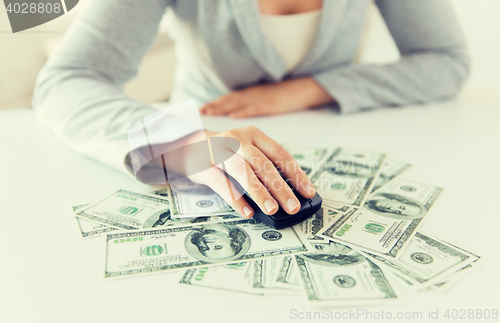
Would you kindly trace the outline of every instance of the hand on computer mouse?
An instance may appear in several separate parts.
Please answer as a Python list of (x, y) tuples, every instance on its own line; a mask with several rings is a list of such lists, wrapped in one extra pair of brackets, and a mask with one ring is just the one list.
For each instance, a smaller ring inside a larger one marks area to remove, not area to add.
[[(182, 139), (181, 145), (187, 145), (191, 142), (199, 141), (205, 134), (208, 138), (217, 137), (235, 138), (240, 144), (240, 149), (224, 162), (224, 166), (218, 165), (210, 168), (205, 171), (189, 176), (190, 180), (207, 185), (232, 206), (234, 210), (244, 217), (249, 218), (254, 215), (254, 210), (238, 192), (234, 184), (230, 182), (224, 172), (226, 172), (241, 185), (264, 213), (268, 214), (274, 214), (280, 206), (289, 214), (296, 214), (300, 208), (300, 203), (288, 185), (281, 176), (276, 167), (280, 169), (284, 175), (301, 196), (309, 198), (315, 195), (315, 189), (307, 176), (289, 153), (277, 143), (254, 126), (220, 132), (199, 132)], [(176, 170), (182, 165), (167, 161), (167, 167)]]

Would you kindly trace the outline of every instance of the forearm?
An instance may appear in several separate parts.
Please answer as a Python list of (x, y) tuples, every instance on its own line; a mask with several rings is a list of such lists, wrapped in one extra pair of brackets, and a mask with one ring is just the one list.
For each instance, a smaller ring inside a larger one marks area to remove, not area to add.
[[(135, 122), (156, 111), (147, 104), (133, 100), (122, 93), (122, 86), (136, 74), (139, 62), (153, 40), (165, 8), (166, 2), (152, 1), (145, 4), (129, 0), (117, 1), (92, 1), (82, 10), (68, 30), (60, 44), (38, 76), (33, 99), (33, 108), (39, 120), (49, 129), (56, 133), (65, 143), (78, 152), (97, 159), (109, 165), (125, 170), (123, 160), (128, 151), (128, 131)], [(129, 22), (136, 21), (136, 25)]]
[(470, 62), (464, 37), (449, 1), (445, 0), (419, 0), (411, 1), (389, 0), (377, 0), (376, 3), (401, 54), (401, 60), (395, 63), (384, 65), (368, 65), (354, 64), (335, 69), (317, 72), (313, 76), (338, 102), (341, 112), (346, 113), (356, 112), (363, 109), (384, 106), (398, 106), (454, 97), (459, 91), (468, 75)]
[(369, 108), (374, 108), (386, 106), (400, 106), (417, 103), (423, 103), (435, 100), (451, 98), (458, 94), (468, 74), (468, 60), (466, 56), (441, 53), (427, 52), (404, 57), (397, 63), (379, 66), (375, 65), (364, 65), (358, 64), (315, 75), (315, 79), (325, 87), (331, 95), (335, 97), (342, 113), (350, 113)]
[(128, 151), (128, 131), (135, 122), (155, 111), (152, 107), (146, 104), (132, 100), (118, 91), (111, 85), (89, 74), (80, 72), (71, 76), (68, 72), (49, 76), (46, 82), (38, 85), (34, 98), (33, 107), (38, 120), (48, 129), (55, 133), (64, 143), (77, 152), (96, 159), (110, 166), (124, 170), (123, 159)]

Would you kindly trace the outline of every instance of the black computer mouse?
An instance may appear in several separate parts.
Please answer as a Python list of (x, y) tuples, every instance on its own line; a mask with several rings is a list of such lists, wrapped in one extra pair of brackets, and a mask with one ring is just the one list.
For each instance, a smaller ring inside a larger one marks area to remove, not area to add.
[(275, 214), (269, 215), (265, 214), (251, 198), (248, 194), (244, 194), (245, 199), (250, 205), (254, 211), (254, 216), (252, 217), (276, 229), (281, 229), (289, 227), (299, 223), (305, 220), (317, 212), (321, 207), (322, 203), (322, 199), (317, 192), (312, 198), (304, 198), (297, 192), (293, 186), (288, 183), (288, 182), (281, 172), (279, 172), (290, 187), (301, 204), (300, 210), (295, 214), (288, 214), (280, 206), (278, 210)]

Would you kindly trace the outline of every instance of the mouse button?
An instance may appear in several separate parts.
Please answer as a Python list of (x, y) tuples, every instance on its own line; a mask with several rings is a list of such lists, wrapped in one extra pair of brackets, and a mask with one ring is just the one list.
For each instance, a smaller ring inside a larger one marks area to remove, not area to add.
[(278, 221), (276, 222), (285, 221), (292, 215), (290, 215), (287, 213), (281, 208), (279, 208), (279, 210), (275, 213), (271, 215), (267, 215), (274, 221)]
[(310, 199), (305, 198), (302, 196), (298, 194), (295, 195), (301, 205), (301, 208), (308, 205), (308, 200)]

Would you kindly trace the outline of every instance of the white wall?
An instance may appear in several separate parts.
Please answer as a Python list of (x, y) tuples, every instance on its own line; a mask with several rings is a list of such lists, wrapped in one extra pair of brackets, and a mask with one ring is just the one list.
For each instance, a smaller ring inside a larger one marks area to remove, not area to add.
[[(18, 107), (29, 107), (29, 97), (33, 87), (36, 76), (39, 70), (43, 65), (45, 60), (44, 49), (45, 42), (55, 36), (62, 34), (69, 24), (75, 14), (74, 9), (67, 14), (43, 25), (16, 34), (12, 34), (6, 11), (4, 5), (0, 3), (0, 108)], [(21, 98), (22, 103), (21, 106), (17, 100)]]
[[(86, 4), (86, 0), (80, 0), (79, 4), (72, 10), (66, 14), (50, 22), (23, 32), (12, 34), (7, 14), (0, 3), (0, 109), (29, 108), (31, 104), (31, 97), (37, 74), (45, 62), (48, 55), (55, 47), (74, 17)], [(139, 68), (138, 76), (126, 85), (125, 92), (136, 99), (151, 102), (166, 100), (173, 85), (173, 73), (175, 65), (173, 50), (173, 44), (166, 32), (166, 23), (162, 22), (158, 36)]]
[(496, 0), (452, 0), (464, 30), (469, 45), (473, 63), (471, 76), (466, 89), (477, 91), (495, 91), (497, 95), (500, 95), (500, 21), (500, 1)]
[[(81, 0), (77, 7), (64, 16), (40, 26), (24, 32), (12, 34), (5, 10), (0, 3), (0, 108), (30, 108), (30, 97), (37, 73), (43, 64), (48, 40), (60, 37), (77, 11), (84, 5), (85, 0)], [(453, 3), (469, 44), (473, 63), (471, 75), (464, 90), (469, 92), (484, 93), (500, 93), (500, 58), (500, 35), (500, 20), (497, 16), (500, 12), (500, 0), (449, 0)], [(148, 101), (165, 99), (172, 84), (172, 73), (174, 66), (172, 48), (167, 41), (161, 39), (145, 59), (141, 66), (138, 78), (125, 87), (128, 93), (137, 98)], [(359, 60), (370, 63), (383, 63), (397, 60), (399, 55), (382, 19), (374, 9), (367, 26), (367, 32)]]

